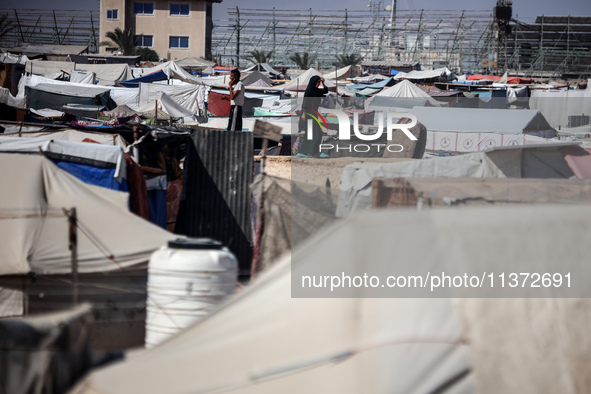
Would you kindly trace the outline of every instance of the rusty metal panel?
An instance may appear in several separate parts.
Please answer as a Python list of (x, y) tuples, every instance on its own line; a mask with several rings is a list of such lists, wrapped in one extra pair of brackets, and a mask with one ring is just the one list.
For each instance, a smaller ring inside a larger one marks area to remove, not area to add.
[(198, 129), (193, 131), (191, 141), (187, 147), (187, 156), (185, 161), (184, 200), (180, 209), (175, 232), (194, 237), (209, 237), (219, 240), (235, 254), (239, 261), (240, 275), (249, 275), (252, 255), (251, 216), (251, 194), (250, 187), (253, 175), (253, 133)]

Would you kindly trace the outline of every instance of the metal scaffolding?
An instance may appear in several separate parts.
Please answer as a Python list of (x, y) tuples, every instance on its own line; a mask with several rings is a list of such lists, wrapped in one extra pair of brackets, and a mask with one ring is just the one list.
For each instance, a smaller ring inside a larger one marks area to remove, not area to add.
[(512, 36), (507, 40), (508, 62), (509, 72), (517, 75), (541, 77), (586, 78), (591, 77), (591, 17), (569, 16), (542, 16), (537, 17), (534, 24), (526, 24), (512, 19)]
[(250, 63), (244, 58), (252, 51), (273, 51), (272, 63), (276, 65), (295, 66), (289, 57), (295, 53), (307, 52), (317, 56), (317, 67), (332, 69), (338, 55), (357, 53), (366, 60), (390, 60), (420, 62), (423, 66), (436, 68), (446, 66), (456, 72), (480, 72), (484, 60), (491, 61), (494, 55), (494, 31), (491, 11), (407, 10), (388, 10), (374, 4), (367, 10), (304, 10), (254, 9), (241, 8), (229, 9), (229, 19), (215, 21), (213, 35), (213, 54), (221, 59), (222, 64), (245, 66)]
[(30, 10), (0, 9), (0, 15), (7, 14), (7, 21), (14, 27), (0, 39), (0, 46), (4, 48), (11, 48), (23, 43), (69, 45), (89, 45), (89, 53), (98, 51), (99, 24), (98, 11), (50, 10)]

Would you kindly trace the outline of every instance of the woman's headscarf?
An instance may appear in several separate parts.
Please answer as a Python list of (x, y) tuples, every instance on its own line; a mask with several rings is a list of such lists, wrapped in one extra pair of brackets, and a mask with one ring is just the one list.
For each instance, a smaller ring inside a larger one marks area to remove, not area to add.
[(317, 75), (313, 75), (310, 79), (306, 90), (304, 96), (303, 107), (308, 109), (317, 110), (320, 104), (321, 98), (323, 95), (327, 93), (327, 88), (320, 89), (316, 86), (321, 77)]
[(310, 79), (304, 95), (304, 97), (321, 97), (323, 93), (324, 93), (322, 89), (317, 88), (316, 86), (321, 77), (317, 75), (313, 75)]

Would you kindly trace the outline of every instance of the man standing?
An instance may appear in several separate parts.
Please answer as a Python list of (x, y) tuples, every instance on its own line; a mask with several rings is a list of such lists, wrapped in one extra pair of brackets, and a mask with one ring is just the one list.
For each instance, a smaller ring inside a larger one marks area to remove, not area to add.
[(240, 73), (237, 69), (233, 69), (230, 74), (229, 91), (230, 95), (229, 99), (231, 104), (229, 119), (227, 130), (230, 131), (242, 131), (242, 107), (244, 103), (244, 84), (240, 80)]

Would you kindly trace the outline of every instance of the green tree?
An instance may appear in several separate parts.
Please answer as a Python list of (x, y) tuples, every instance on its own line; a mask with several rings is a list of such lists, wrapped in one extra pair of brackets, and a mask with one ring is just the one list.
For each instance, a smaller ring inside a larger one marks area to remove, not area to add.
[(113, 45), (118, 47), (122, 54), (122, 55), (126, 56), (133, 55), (134, 51), (134, 36), (133, 32), (131, 28), (126, 29), (123, 31), (119, 28), (115, 28), (115, 30), (106, 33), (106, 37), (112, 41), (101, 42), (101, 45)]
[(337, 62), (334, 64), (339, 67), (354, 66), (360, 64), (363, 59), (363, 57), (357, 54), (344, 54), (340, 55), (336, 55)]
[(135, 51), (135, 55), (139, 55), (141, 61), (158, 61), (159, 57), (156, 51), (152, 49), (145, 47), (137, 47)]
[(15, 27), (12, 21), (7, 21), (8, 14), (4, 14), (0, 15), (0, 38), (1, 38), (5, 35), (11, 30)]
[(303, 54), (298, 53), (294, 53), (296, 54), (290, 56), (290, 60), (291, 60), (296, 64), (299, 69), (305, 70), (309, 69), (314, 61), (316, 60), (317, 56), (316, 54), (311, 56), (306, 52), (301, 53)]
[(273, 51), (266, 52), (264, 51), (254, 50), (247, 53), (250, 55), (248, 55), (243, 57), (244, 59), (256, 64), (266, 63), (270, 61), (271, 57), (272, 57)]

